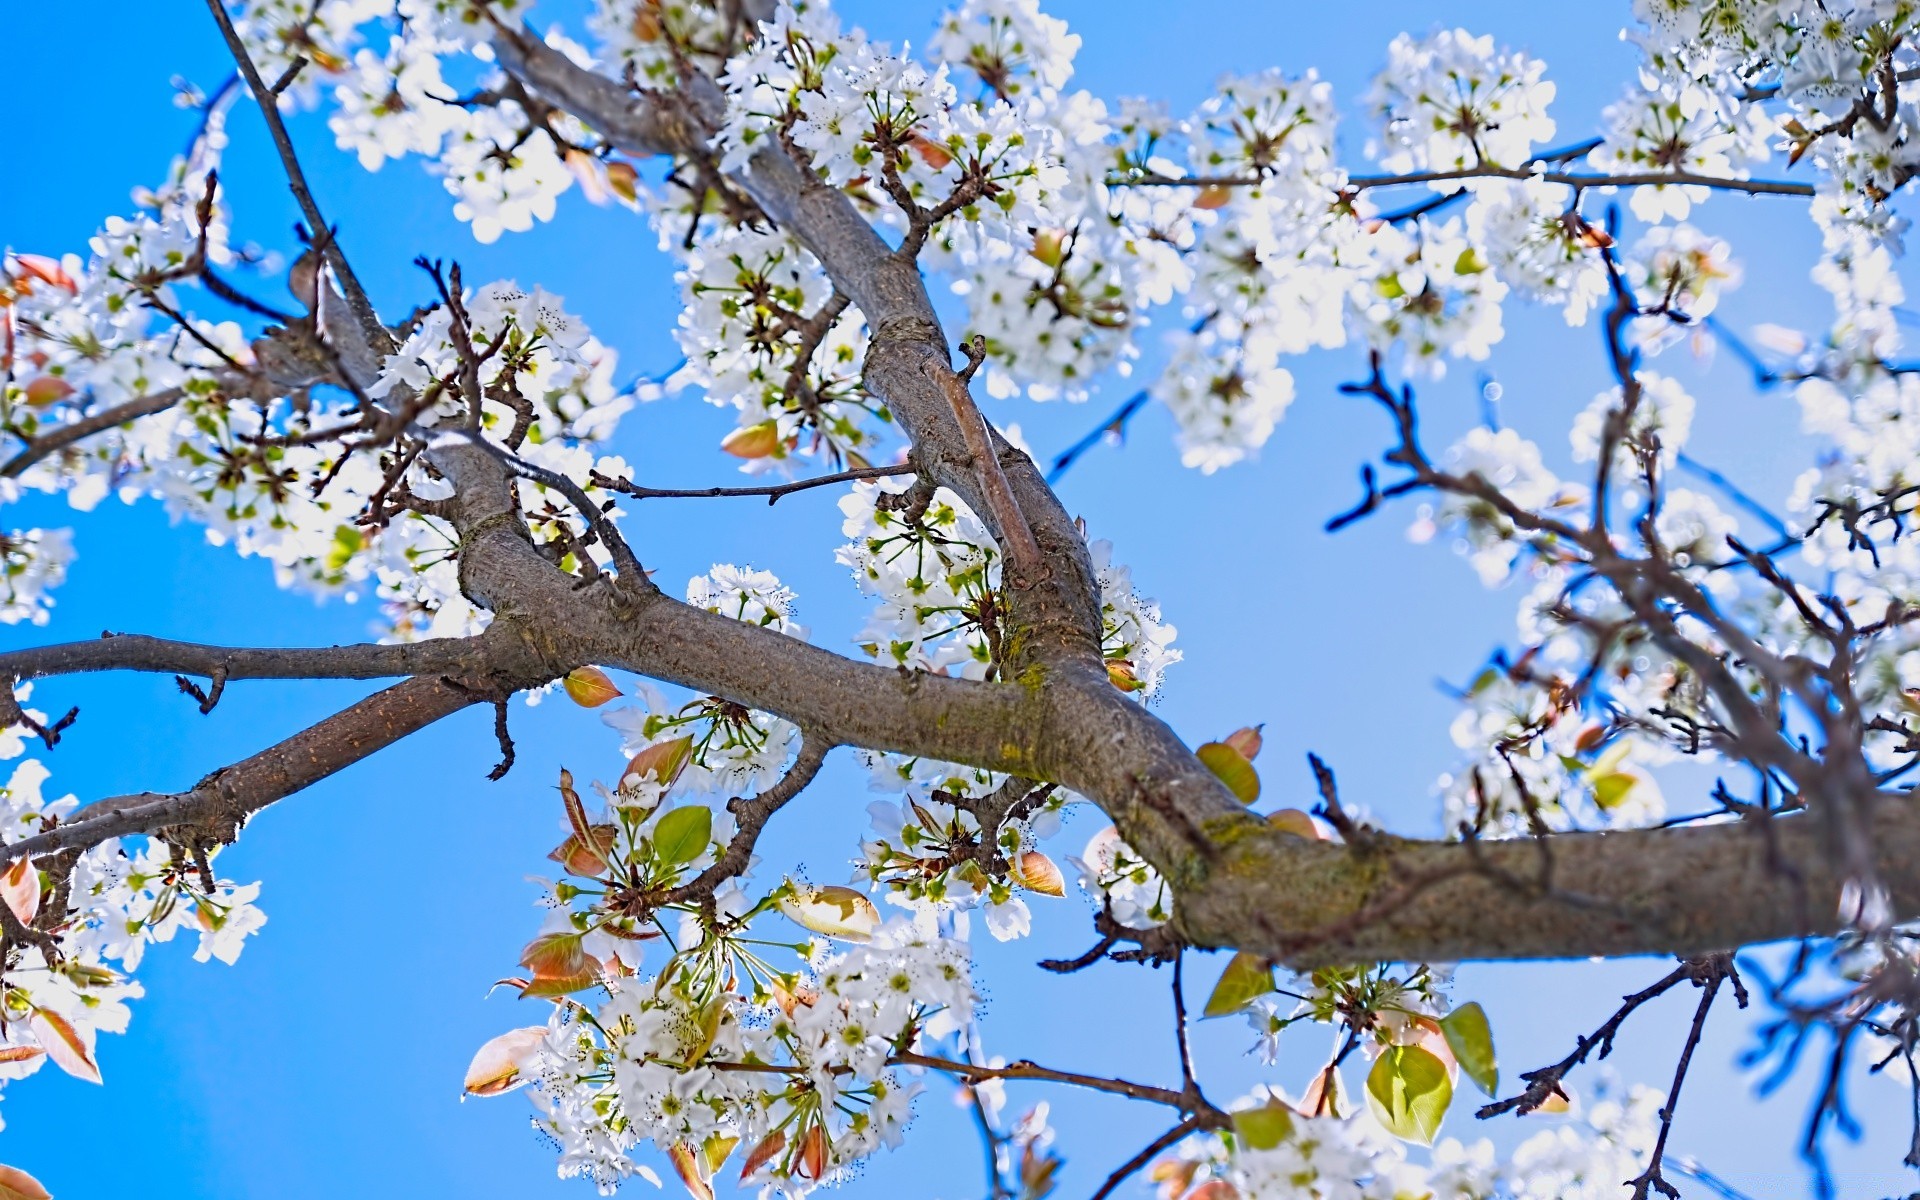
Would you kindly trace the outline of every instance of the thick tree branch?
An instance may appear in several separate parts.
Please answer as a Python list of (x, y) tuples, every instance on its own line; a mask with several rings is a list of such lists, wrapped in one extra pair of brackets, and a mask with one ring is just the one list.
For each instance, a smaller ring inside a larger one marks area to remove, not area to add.
[[(1052, 575), (1016, 592), (1027, 671), (1016, 684), (989, 684), (885, 670), (659, 598), (620, 601), (562, 580), (506, 522), (468, 524), (461, 570), (470, 595), (535, 627), (561, 613), (568, 640), (584, 656), (774, 712), (831, 741), (965, 762), (1073, 788), (1095, 800), (1175, 888), (1178, 931), (1195, 945), (1242, 947), (1296, 964), (1363, 959), (1455, 959), (1698, 952), (1832, 928), (1840, 885), (1817, 826), (1794, 819), (1678, 830), (1566, 835), (1580, 850), (1560, 853), (1553, 890), (1533, 885), (1540, 849), (1534, 842), (1419, 843), (1384, 838), (1363, 853), (1280, 834), (1244, 811), (1161, 721), (1110, 687), (1099, 664), (1097, 599), (1082, 539), (1031, 461), (994, 439), (996, 459)], [(846, 198), (772, 146), (756, 156), (739, 180), (767, 214), (811, 249), (865, 317), (874, 335), (863, 375), (911, 434), (922, 477), (952, 489), (992, 526), (997, 521), (941, 378), (952, 360), (915, 263), (894, 253)], [(500, 38), (501, 62), (631, 153), (704, 153), (721, 102), (716, 86), (697, 75), (675, 96), (632, 95), (524, 34)], [(1869, 806), (1898, 913), (1920, 911), (1920, 812), (1892, 796)], [(1416, 893), (1380, 903), (1409, 877), (1434, 881)]]

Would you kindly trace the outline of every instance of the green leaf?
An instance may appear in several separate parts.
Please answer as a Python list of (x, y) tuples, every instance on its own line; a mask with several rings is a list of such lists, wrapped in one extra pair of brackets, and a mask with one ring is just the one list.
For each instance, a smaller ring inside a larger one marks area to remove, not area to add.
[(1293, 1112), (1286, 1104), (1270, 1099), (1267, 1103), (1257, 1108), (1236, 1111), (1231, 1114), (1235, 1132), (1247, 1147), (1254, 1150), (1267, 1150), (1275, 1148), (1293, 1132)]
[(673, 866), (692, 861), (706, 849), (710, 840), (712, 820), (711, 810), (701, 805), (692, 805), (670, 811), (661, 818), (652, 835), (656, 858), (664, 865)]
[(1203, 1015), (1207, 1017), (1223, 1016), (1239, 1011), (1257, 997), (1275, 990), (1270, 966), (1259, 956), (1243, 951), (1236, 954), (1228, 964), (1204, 1006)]
[(1390, 1046), (1382, 1053), (1369, 1074), (1365, 1089), (1370, 1110), (1385, 1128), (1402, 1139), (1430, 1145), (1441, 1124), (1454, 1092), (1446, 1067), (1436, 1055), (1418, 1046)]
[(1223, 742), (1207, 742), (1194, 751), (1199, 760), (1225, 784), (1232, 793), (1244, 803), (1252, 804), (1259, 798), (1260, 782), (1253, 765), (1235, 748)]
[(1471, 1002), (1458, 1008), (1439, 1021), (1445, 1039), (1464, 1073), (1487, 1095), (1492, 1096), (1497, 1093), (1499, 1076), (1489, 1022), (1479, 1002)]
[(1591, 777), (1590, 781), (1596, 805), (1603, 810), (1610, 810), (1622, 803), (1638, 783), (1637, 777), (1623, 772), (1612, 772)]

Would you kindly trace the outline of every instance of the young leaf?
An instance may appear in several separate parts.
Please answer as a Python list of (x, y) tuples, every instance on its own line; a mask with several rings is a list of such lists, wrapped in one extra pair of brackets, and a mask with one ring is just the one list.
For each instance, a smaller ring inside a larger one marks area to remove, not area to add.
[(1454, 1092), (1445, 1065), (1433, 1053), (1416, 1046), (1389, 1046), (1382, 1052), (1369, 1074), (1365, 1089), (1370, 1110), (1383, 1127), (1402, 1139), (1430, 1145), (1441, 1124)]
[(463, 1087), (466, 1093), (478, 1096), (504, 1095), (529, 1081), (520, 1071), (519, 1062), (539, 1047), (548, 1032), (545, 1025), (516, 1029), (490, 1039), (476, 1053), (467, 1071)]
[(58, 1013), (42, 1008), (35, 1008), (28, 1026), (46, 1051), (50, 1060), (70, 1075), (98, 1084), (103, 1081), (89, 1039)]
[(1267, 1103), (1258, 1107), (1235, 1111), (1231, 1115), (1235, 1132), (1247, 1147), (1254, 1150), (1267, 1150), (1275, 1148), (1293, 1132), (1295, 1114), (1289, 1106), (1277, 1099), (1270, 1099)]
[(824, 1175), (827, 1164), (827, 1142), (824, 1125), (817, 1123), (810, 1125), (800, 1139), (796, 1173), (802, 1177), (817, 1181)]
[(776, 453), (780, 446), (780, 434), (776, 421), (769, 419), (755, 424), (734, 430), (722, 440), (721, 449), (726, 453), (749, 460), (768, 457)]
[(1225, 742), (1207, 742), (1194, 751), (1199, 760), (1225, 784), (1232, 793), (1244, 803), (1252, 804), (1259, 798), (1260, 782), (1254, 767), (1241, 752)]
[[(558, 788), (573, 836), (569, 841), (570, 850), (567, 861), (571, 870), (571, 859), (575, 857), (597, 860), (602, 870), (611, 866), (610, 857), (603, 852), (601, 841), (595, 835), (583, 803), (573, 785), (573, 778), (568, 770), (561, 768)], [(591, 869), (579, 874), (594, 875), (600, 871)]]
[(810, 931), (832, 937), (861, 942), (867, 941), (880, 923), (878, 911), (867, 897), (851, 888), (837, 885), (816, 888), (797, 883), (791, 885), (777, 903), (783, 914)]
[(1499, 1076), (1490, 1027), (1482, 1006), (1476, 1001), (1459, 1007), (1439, 1021), (1441, 1029), (1461, 1068), (1482, 1091), (1491, 1097), (1497, 1093)]
[(521, 998), (554, 998), (569, 995), (601, 984), (605, 976), (605, 966), (592, 956), (585, 956), (585, 966), (577, 973), (565, 976), (537, 976), (523, 987), (520, 994)]
[(675, 1142), (668, 1148), (668, 1156), (678, 1175), (694, 1200), (714, 1200), (714, 1192), (708, 1179), (701, 1169), (703, 1165), (695, 1150), (685, 1142)]
[(37, 1179), (23, 1170), (8, 1165), (0, 1165), (0, 1200), (51, 1200), (51, 1195)]
[(692, 861), (705, 851), (710, 841), (712, 825), (712, 811), (703, 805), (694, 804), (665, 813), (656, 826), (653, 835), (655, 855), (664, 866), (675, 866)]
[(1268, 824), (1281, 831), (1310, 840), (1326, 840), (1324, 834), (1309, 814), (1302, 810), (1293, 808), (1282, 808), (1267, 815)]
[(604, 671), (595, 666), (581, 666), (564, 677), (563, 686), (570, 698), (583, 707), (592, 708), (605, 704), (623, 694)]
[(1302, 1112), (1311, 1116), (1330, 1115), (1337, 1117), (1347, 1117), (1346, 1086), (1339, 1069), (1335, 1066), (1316, 1071), (1303, 1092), (1299, 1107)]
[(740, 1139), (715, 1133), (709, 1136), (702, 1145), (702, 1153), (709, 1175), (716, 1174), (738, 1144)]
[(745, 1160), (740, 1176), (743, 1182), (756, 1171), (773, 1159), (784, 1149), (786, 1142), (785, 1132), (780, 1129), (775, 1129), (753, 1148)]
[(563, 977), (579, 973), (589, 959), (583, 948), (582, 936), (578, 933), (552, 933), (535, 938), (524, 947), (518, 962), (533, 971), (536, 977)]
[(637, 202), (637, 171), (631, 164), (621, 161), (613, 161), (606, 165), (607, 184), (615, 195), (630, 204)]
[(1224, 739), (1224, 743), (1234, 749), (1250, 762), (1260, 754), (1263, 743), (1262, 733), (1264, 725), (1240, 728)]
[(1259, 956), (1243, 951), (1235, 954), (1228, 964), (1204, 1006), (1203, 1015), (1209, 1017), (1228, 1015), (1242, 1009), (1256, 997), (1275, 990), (1271, 967)]
[(690, 760), (693, 740), (689, 734), (650, 745), (634, 756), (628, 764), (622, 777), (636, 775), (645, 780), (655, 780), (668, 787), (675, 782)]
[(11, 863), (0, 877), (0, 897), (22, 925), (31, 925), (40, 905), (42, 890), (39, 870), (32, 865), (30, 856), (24, 855)]
[(1015, 881), (1025, 888), (1044, 895), (1056, 897), (1064, 896), (1064, 879), (1059, 867), (1045, 854), (1038, 851), (1027, 851), (1015, 856), (1009, 872)]

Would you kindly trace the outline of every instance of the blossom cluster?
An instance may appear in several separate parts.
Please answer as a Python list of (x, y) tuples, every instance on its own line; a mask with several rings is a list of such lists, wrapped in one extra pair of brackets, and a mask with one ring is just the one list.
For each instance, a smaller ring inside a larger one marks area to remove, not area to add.
[(1637, 1086), (1620, 1098), (1599, 1099), (1576, 1119), (1532, 1134), (1502, 1163), (1488, 1139), (1466, 1144), (1448, 1137), (1435, 1145), (1426, 1163), (1410, 1160), (1403, 1144), (1388, 1137), (1370, 1117), (1302, 1116), (1271, 1091), (1257, 1092), (1235, 1104), (1236, 1134), (1196, 1134), (1153, 1168), (1166, 1194), (1178, 1200), (1393, 1200), (1405, 1196), (1457, 1197), (1471, 1200), (1611, 1200), (1646, 1166), (1658, 1132), (1661, 1094)]
[[(130, 1017), (129, 1003), (145, 995), (134, 975), (149, 945), (171, 941), (184, 930), (198, 936), (194, 960), (235, 963), (245, 941), (267, 922), (256, 905), (260, 883), (241, 885), (207, 874), (178, 848), (152, 838), (110, 839), (88, 849), (61, 875), (58, 855), (36, 862), (29, 856), (14, 857), (0, 874), (0, 897), (17, 923), (45, 933), (43, 939), (17, 944), (0, 978), (0, 1084), (32, 1075), (50, 1062), (74, 1077), (97, 1083), (104, 1077), (96, 1045), (100, 1033), (125, 1033)], [(79, 805), (75, 796), (48, 796), (49, 771), (38, 759), (24, 758), (27, 727), (0, 728), (0, 761), (18, 758), (0, 786), (0, 828), (12, 842), (40, 833), (70, 816)], [(30, 683), (13, 689), (16, 703), (30, 699)], [(45, 723), (46, 714), (26, 708), (28, 718)]]

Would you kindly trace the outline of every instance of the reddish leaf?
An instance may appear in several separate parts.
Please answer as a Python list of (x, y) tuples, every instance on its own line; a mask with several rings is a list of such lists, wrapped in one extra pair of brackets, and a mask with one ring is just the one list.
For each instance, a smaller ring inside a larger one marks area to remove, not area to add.
[(620, 690), (602, 669), (590, 665), (576, 668), (564, 678), (563, 685), (568, 695), (579, 705), (589, 708), (597, 707), (623, 695)]
[(485, 1043), (477, 1052), (466, 1072), (463, 1090), (477, 1096), (494, 1096), (513, 1090), (529, 1081), (520, 1073), (519, 1062), (540, 1046), (547, 1033), (545, 1025), (516, 1029), (499, 1035)]
[(103, 1082), (88, 1039), (61, 1015), (50, 1010), (37, 1008), (32, 1011), (29, 1027), (48, 1054), (49, 1059), (70, 1075), (98, 1084)]
[(1222, 185), (1209, 185), (1201, 190), (1193, 203), (1193, 207), (1204, 210), (1213, 210), (1223, 207), (1231, 201), (1232, 192), (1229, 187)]
[(825, 1172), (827, 1164), (827, 1141), (824, 1126), (816, 1123), (809, 1126), (799, 1145), (796, 1173), (804, 1178), (819, 1180)]
[(75, 390), (73, 386), (60, 377), (51, 375), (41, 375), (29, 382), (25, 388), (25, 400), (31, 407), (44, 407), (73, 394)]
[(739, 1179), (744, 1181), (756, 1171), (773, 1159), (785, 1148), (786, 1140), (784, 1130), (776, 1129), (754, 1147), (745, 1160)]
[(51, 1195), (40, 1182), (27, 1172), (11, 1166), (0, 1165), (0, 1200), (51, 1200)]
[(1038, 851), (1027, 851), (1018, 855), (1010, 865), (1010, 873), (1016, 881), (1028, 889), (1047, 896), (1064, 897), (1064, 879), (1060, 868), (1046, 855)]
[(669, 1159), (694, 1200), (713, 1200), (714, 1194), (712, 1187), (702, 1171), (702, 1165), (694, 1149), (684, 1142), (675, 1142), (668, 1150)]
[(1262, 733), (1264, 725), (1242, 727), (1223, 739), (1224, 743), (1234, 749), (1250, 762), (1260, 753), (1263, 743)]
[[(597, 859), (604, 868), (610, 865), (608, 855), (602, 853), (600, 841), (593, 832), (593, 828), (579, 795), (573, 786), (573, 778), (568, 770), (561, 768), (559, 789), (569, 824), (573, 832), (572, 840), (581, 853)], [(575, 873), (597, 874), (597, 871)]]
[(16, 266), (24, 276), (39, 280), (72, 293), (78, 293), (78, 285), (57, 259), (33, 254), (16, 254), (12, 257)]
[(560, 863), (571, 874), (588, 878), (599, 876), (606, 868), (617, 836), (617, 827), (610, 824), (590, 826), (592, 837), (591, 850), (577, 838), (571, 835), (548, 855), (550, 860)]
[(623, 784), (627, 776), (638, 776), (644, 780), (653, 780), (670, 787), (678, 778), (690, 761), (693, 742), (691, 734), (656, 743), (645, 748), (630, 760), (623, 774)]
[(0, 877), (0, 897), (22, 925), (30, 925), (38, 910), (42, 896), (40, 873), (31, 863), (30, 856), (23, 856), (11, 863)]
[(911, 139), (910, 144), (915, 153), (929, 166), (936, 170), (941, 170), (953, 162), (953, 157), (947, 148), (932, 140), (923, 136), (916, 136)]

